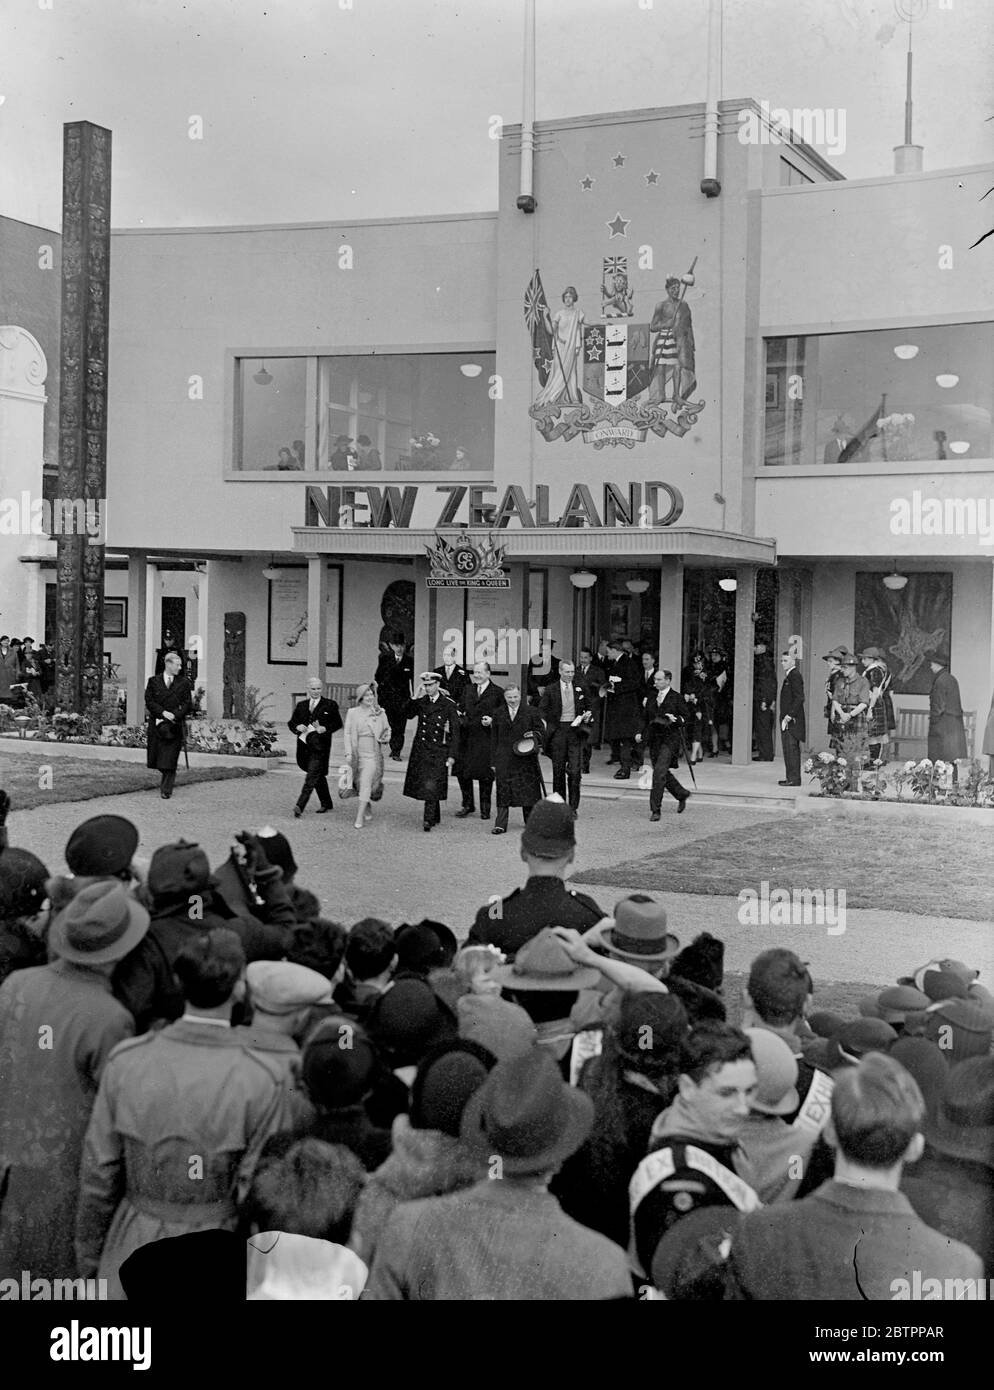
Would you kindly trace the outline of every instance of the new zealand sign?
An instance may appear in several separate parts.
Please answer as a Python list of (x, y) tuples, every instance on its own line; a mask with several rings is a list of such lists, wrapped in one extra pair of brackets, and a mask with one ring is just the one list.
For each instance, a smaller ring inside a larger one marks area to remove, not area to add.
[(648, 324), (628, 321), (634, 299), (624, 270), (605, 261), (602, 295), (604, 323), (587, 324), (574, 286), (567, 286), (561, 296), (562, 306), (553, 316), (537, 269), (523, 299), (525, 320), (530, 333), (539, 389), (529, 412), (546, 442), (580, 436), (599, 449), (607, 445), (631, 447), (646, 440), (647, 434), (684, 436), (695, 423), (705, 404), (689, 399), (697, 388), (692, 312), (684, 297), (687, 288), (695, 283), (696, 258), (686, 275), (666, 278), (666, 298), (658, 303)]

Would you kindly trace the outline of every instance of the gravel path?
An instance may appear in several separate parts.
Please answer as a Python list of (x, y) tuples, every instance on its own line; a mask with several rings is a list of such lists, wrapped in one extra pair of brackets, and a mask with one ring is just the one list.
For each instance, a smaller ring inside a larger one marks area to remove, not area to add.
[[(268, 824), (288, 835), (300, 867), (299, 881), (320, 895), (326, 914), (348, 924), (365, 915), (379, 915), (394, 923), (432, 916), (449, 923), (461, 938), (467, 931), (477, 908), (492, 894), (505, 894), (525, 880), (520, 856), (520, 812), (513, 811), (508, 835), (494, 838), (479, 818), (453, 819), (459, 800), (449, 800), (441, 826), (429, 836), (422, 833), (420, 805), (401, 796), (399, 782), (389, 781), (372, 823), (361, 832), (353, 829), (354, 802), (338, 802), (333, 814), (318, 817), (312, 806), (299, 822), (291, 817), (302, 774), (290, 766), (249, 781), (182, 786), (182, 773), (173, 800), (164, 803), (155, 792), (102, 798), (92, 804), (58, 804), (10, 815), (10, 843), (35, 851), (53, 872), (64, 871), (63, 850), (71, 830), (89, 814), (122, 814), (135, 822), (142, 836), (139, 854), (148, 857), (157, 845), (181, 837), (201, 843), (215, 864), (226, 858), (234, 831)], [(773, 944), (789, 945), (811, 964), (815, 979), (889, 981), (935, 954), (956, 956), (980, 968), (987, 983), (994, 975), (994, 923), (849, 908), (843, 933), (830, 935), (827, 925), (743, 925), (737, 898), (658, 892), (652, 894), (667, 907), (673, 928), (684, 942), (705, 929), (725, 939), (727, 970), (742, 971), (757, 952)], [(783, 811), (716, 807), (693, 801), (681, 818), (668, 798), (661, 823), (649, 824), (646, 804), (590, 797), (581, 804), (575, 871), (594, 871), (708, 835), (782, 817)], [(582, 886), (607, 911), (630, 890), (591, 883)]]

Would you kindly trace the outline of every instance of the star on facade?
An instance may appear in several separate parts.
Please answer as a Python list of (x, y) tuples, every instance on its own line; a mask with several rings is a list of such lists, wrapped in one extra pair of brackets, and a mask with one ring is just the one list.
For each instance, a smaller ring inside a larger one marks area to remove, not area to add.
[(619, 211), (614, 220), (606, 222), (611, 231), (611, 237), (619, 236), (627, 236), (627, 227), (630, 223), (630, 219), (624, 219)]
[(614, 167), (619, 168), (623, 167), (626, 161), (626, 157), (620, 152), (613, 157)]
[(581, 189), (584, 191), (590, 191), (592, 188), (595, 180), (588, 175), (583, 178), (580, 182)]
[(587, 353), (589, 361), (595, 362), (600, 360), (600, 348), (589, 341)]
[(647, 185), (653, 185), (658, 184), (660, 175), (655, 170), (650, 170), (644, 177)]

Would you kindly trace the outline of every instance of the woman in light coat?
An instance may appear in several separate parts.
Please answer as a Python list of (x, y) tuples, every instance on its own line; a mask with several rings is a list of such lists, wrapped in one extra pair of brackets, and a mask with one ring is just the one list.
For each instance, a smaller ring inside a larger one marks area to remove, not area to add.
[(351, 765), (353, 784), (358, 794), (358, 801), (355, 828), (361, 829), (372, 814), (371, 803), (375, 791), (382, 788), (384, 761), (383, 746), (390, 741), (390, 727), (387, 715), (378, 705), (375, 688), (372, 684), (360, 685), (356, 693), (356, 704), (347, 711), (344, 727), (345, 756)]

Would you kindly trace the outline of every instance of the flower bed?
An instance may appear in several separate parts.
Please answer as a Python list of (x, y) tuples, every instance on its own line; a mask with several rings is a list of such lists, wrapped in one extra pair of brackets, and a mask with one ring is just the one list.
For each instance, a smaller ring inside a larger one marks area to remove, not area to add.
[(959, 760), (955, 763), (925, 758), (917, 762), (910, 760), (889, 767), (880, 759), (862, 759), (857, 750), (843, 748), (843, 752), (821, 751), (808, 758), (803, 769), (821, 788), (818, 798), (852, 801), (875, 801), (980, 810), (994, 810), (994, 780), (978, 760)]
[[(78, 714), (57, 712), (49, 718), (42, 714), (31, 718), (32, 727), (24, 728), (24, 732), (35, 741), (136, 749), (146, 747), (146, 725), (129, 725), (100, 722), (102, 712), (98, 711), (93, 718)], [(268, 723), (252, 725), (236, 722), (223, 722), (198, 719), (188, 721), (186, 728), (186, 744), (188, 751), (254, 758), (285, 758), (285, 750), (275, 746), (279, 735), (275, 725)], [(7, 706), (0, 705), (0, 732), (21, 731), (24, 716), (17, 714)]]

